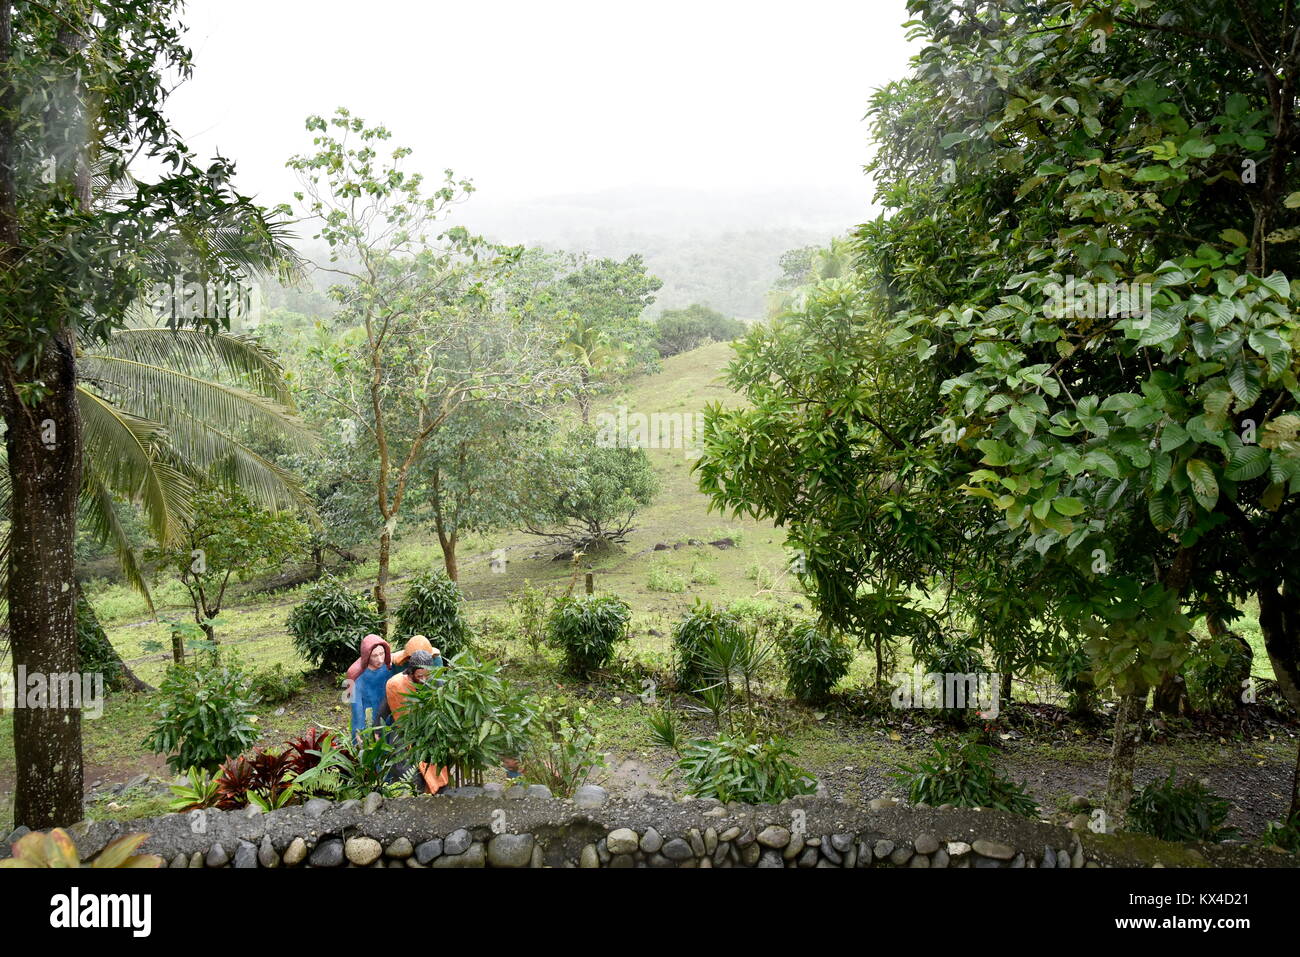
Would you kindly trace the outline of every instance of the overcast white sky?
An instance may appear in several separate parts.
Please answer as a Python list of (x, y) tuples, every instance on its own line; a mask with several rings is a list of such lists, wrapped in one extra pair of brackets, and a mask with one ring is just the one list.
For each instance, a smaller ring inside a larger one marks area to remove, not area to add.
[(289, 200), (295, 181), (283, 162), (311, 145), (302, 120), (311, 112), (330, 113), (338, 104), (393, 130), (393, 143), (414, 147), (413, 163), (436, 177), (445, 166), (475, 180), (477, 201), (513, 201), (620, 188), (844, 190), (864, 205), (871, 191), (861, 169), (868, 156), (864, 111), (871, 89), (903, 74), (909, 53), (900, 24), (906, 19), (904, 0), (805, 0), (793, 2), (558, 0), (461, 0), (189, 0), (184, 16), (195, 57), (195, 77), (174, 94), (169, 112), (202, 157), (217, 149), (237, 162), (239, 187), (268, 205)]

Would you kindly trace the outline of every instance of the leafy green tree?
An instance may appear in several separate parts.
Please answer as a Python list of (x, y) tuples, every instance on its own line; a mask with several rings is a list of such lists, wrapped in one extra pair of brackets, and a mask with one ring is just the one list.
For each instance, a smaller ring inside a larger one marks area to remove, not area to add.
[[(425, 196), (422, 177), (401, 168), (410, 149), (398, 148), (382, 159), (377, 150), (392, 134), (339, 108), (329, 120), (316, 115), (307, 119), (317, 152), (293, 157), (288, 164), (300, 174), (303, 190), (295, 195), (332, 249), (328, 270), (343, 280), (331, 290), (342, 308), (335, 321), (341, 332), (314, 353), (322, 378), (315, 391), (355, 426), (365, 451), (373, 454), (379, 541), (375, 598), (381, 617), (386, 620), (392, 543), (416, 469), (431, 440), (457, 409), (470, 402), (525, 402), (552, 395), (564, 379), (548, 358), (544, 335), (534, 325), (516, 322), (485, 295), (484, 273), (507, 263), (517, 253), (492, 249), (459, 227), (431, 236), (438, 215), (473, 188), (448, 170), (442, 186)], [(499, 345), (485, 355), (452, 344), (495, 337)]]
[[(113, 329), (127, 325), (127, 309), (154, 283), (237, 281), (251, 264), (267, 262), (283, 254), (276, 227), (251, 201), (230, 189), (233, 166), (222, 158), (203, 168), (172, 130), (162, 110), (176, 73), (187, 77), (192, 60), (182, 41), (175, 0), (141, 0), (51, 5), (0, 1), (0, 197), (0, 411), (4, 416), (10, 484), (9, 620), (14, 666), (45, 674), (77, 672), (73, 562), (77, 512), (82, 489), (82, 415), (76, 383), (78, 345), (105, 341)], [(82, 817), (81, 713), (59, 709), (22, 709), (14, 718), (16, 766), (15, 820), (33, 828), (72, 823)], [(155, 161), (158, 177), (144, 180), (130, 167), (137, 156)], [(182, 316), (177, 323), (216, 329), (219, 316)]]
[[(1051, 642), (988, 572), (1000, 563), (1054, 620), (1086, 634), (1096, 679), (1121, 693), (1106, 806), (1113, 825), (1124, 821), (1145, 698), (1187, 658), (1192, 616), (1233, 620), (1243, 597), (1256, 596), (1269, 656), (1287, 699), (1300, 703), (1300, 640), (1294, 618), (1296, 503), (1300, 486), (1294, 317), (1289, 276), (1295, 273), (1297, 27), (1276, 3), (1180, 5), (1146, 0), (1054, 6), (1016, 2), (965, 7), (915, 0), (908, 5), (923, 43), (909, 77), (878, 92), (870, 109), (878, 149), (872, 168), (887, 215), (859, 230), (859, 274), (841, 312), (864, 309), (886, 325), (826, 363), (832, 374), (872, 354), (889, 376), (904, 370), (917, 394), (910, 414), (893, 402), (898, 392), (833, 381), (819, 394), (800, 379), (761, 386), (757, 357), (751, 389), (771, 388), (772, 408), (716, 414), (719, 470), (706, 460), (702, 480), (721, 498), (805, 514), (804, 497), (784, 491), (770, 455), (799, 464), (818, 447), (802, 435), (745, 463), (738, 458), (730, 421), (766, 442), (745, 414), (767, 415), (778, 441), (786, 434), (774, 413), (782, 401), (827, 405), (825, 431), (852, 437), (830, 442), (813, 463), (840, 456), (805, 497), (863, 510), (866, 535), (847, 534), (849, 552), (906, 529), (948, 556), (931, 563), (923, 546), (878, 569), (912, 591), (947, 580), (949, 597), (970, 614), (991, 596), (1020, 623), (998, 657), (1034, 660)], [(825, 575), (814, 540), (808, 558), (818, 600), (834, 612), (862, 593), (853, 559), (842, 574)], [(759, 473), (757, 493), (735, 490), (731, 471)], [(825, 311), (817, 291), (798, 311), (801, 322)], [(892, 529), (871, 524), (896, 507), (904, 519)], [(831, 526), (834, 508), (813, 523), (814, 535)], [(934, 507), (922, 514), (910, 506), (929, 497)], [(868, 324), (840, 322), (846, 335)]]
[[(888, 228), (894, 238), (919, 221), (952, 224), (950, 257), (983, 285), (910, 309), (899, 324), (902, 345), (947, 355), (947, 416), (964, 431), (964, 490), (994, 506), (1018, 560), (1063, 568), (1064, 599), (1087, 632), (1098, 678), (1122, 693), (1107, 808), (1118, 824), (1130, 794), (1135, 726), (1149, 689), (1175, 673), (1188, 653), (1189, 612), (1230, 621), (1250, 593), (1260, 601), (1261, 627), (1279, 683), (1293, 705), (1300, 704), (1300, 630), (1285, 609), (1295, 586), (1295, 507), (1300, 489), (1294, 314), (1288, 277), (1297, 267), (1288, 203), (1297, 188), (1294, 80), (1300, 71), (1299, 28), (1257, 3), (1244, 19), (1239, 4), (1211, 3), (1192, 12), (1177, 4), (1131, 2), (1038, 13), (1037, 8), (949, 19), (934, 6), (914, 3), (930, 38), (909, 91), (877, 102), (881, 135), (900, 134), (879, 167), (885, 190), (906, 198)], [(911, 110), (938, 107), (940, 120), (927, 131), (901, 129)], [(948, 151), (950, 184), (932, 161)], [(968, 223), (988, 221), (989, 231), (970, 234)]]
[(643, 448), (606, 447), (597, 443), (594, 429), (578, 426), (552, 444), (529, 451), (518, 466), (532, 479), (527, 485), (520, 481), (519, 523), (525, 531), (594, 550), (625, 541), (637, 513), (654, 499), (660, 484)]
[(516, 315), (538, 317), (547, 323), (555, 337), (556, 355), (574, 371), (578, 380), (575, 393), (584, 425), (588, 422), (592, 396), (608, 383), (622, 376), (654, 369), (658, 354), (654, 344), (655, 329), (641, 314), (654, 302), (654, 293), (662, 287), (662, 281), (647, 272), (641, 255), (632, 255), (621, 261), (612, 258), (592, 259), (584, 255), (529, 249), (512, 265), (508, 282), (503, 285), (503, 297)]
[(711, 341), (730, 341), (744, 334), (746, 325), (738, 320), (728, 318), (715, 310), (699, 304), (695, 304), (684, 309), (664, 311), (656, 321), (656, 345), (661, 356), (668, 357), (697, 347)]
[(289, 511), (272, 512), (254, 505), (247, 496), (235, 490), (208, 484), (197, 490), (191, 498), (194, 510), (190, 519), (184, 521), (181, 540), (175, 546), (151, 549), (146, 553), (149, 559), (177, 575), (190, 597), (196, 623), (202, 628), (209, 642), (216, 642), (213, 620), (219, 615), (231, 577), (243, 581), (279, 567), (293, 556), (302, 553), (308, 538), (308, 528)]

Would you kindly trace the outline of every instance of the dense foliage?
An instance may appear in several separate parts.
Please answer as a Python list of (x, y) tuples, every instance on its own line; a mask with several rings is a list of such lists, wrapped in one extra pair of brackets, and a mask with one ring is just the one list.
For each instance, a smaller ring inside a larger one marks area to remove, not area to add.
[(904, 765), (896, 776), (907, 787), (909, 800), (913, 803), (924, 803), (933, 807), (950, 804), (961, 807), (987, 807), (1030, 816), (1037, 814), (1037, 803), (1024, 787), (999, 772), (993, 762), (993, 750), (970, 737), (954, 743), (935, 740), (933, 753), (913, 766)]
[(1189, 778), (1180, 783), (1175, 783), (1175, 771), (1171, 770), (1167, 778), (1155, 780), (1136, 790), (1129, 808), (1127, 823), (1129, 829), (1170, 841), (1221, 841), (1234, 836), (1236, 830), (1223, 826), (1231, 809), (1231, 803), (1212, 794), (1202, 782)]
[(567, 672), (578, 677), (586, 677), (592, 672), (604, 667), (613, 659), (617, 644), (628, 639), (628, 623), (630, 619), (630, 608), (626, 601), (614, 595), (584, 595), (580, 596), (565, 596), (556, 601), (548, 621), (548, 641), (563, 653)]
[(151, 751), (167, 755), (168, 766), (178, 772), (191, 768), (213, 769), (233, 755), (238, 755), (258, 737), (252, 710), (255, 703), (247, 673), (236, 660), (228, 658), (170, 666), (159, 688), (159, 713), (142, 745)]
[(841, 634), (829, 630), (814, 621), (795, 622), (781, 633), (778, 652), (787, 669), (787, 691), (797, 699), (812, 704), (822, 703), (829, 697), (836, 684), (847, 674), (853, 659), (853, 647)]
[(286, 623), (295, 648), (305, 662), (318, 670), (343, 671), (355, 660), (362, 636), (372, 633), (384, 634), (383, 622), (372, 598), (364, 593), (352, 593), (337, 579), (327, 576), (310, 587), (305, 600), (291, 611)]
[(400, 644), (412, 636), (422, 634), (448, 659), (471, 647), (472, 635), (463, 607), (464, 597), (458, 585), (442, 571), (422, 573), (412, 580), (397, 612), (394, 642)]

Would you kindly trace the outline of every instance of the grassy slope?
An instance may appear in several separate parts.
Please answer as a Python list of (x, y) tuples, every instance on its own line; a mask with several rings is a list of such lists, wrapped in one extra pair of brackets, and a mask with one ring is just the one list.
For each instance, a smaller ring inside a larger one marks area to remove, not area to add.
[[(568, 685), (560, 678), (548, 651), (537, 657), (502, 628), (507, 598), (525, 579), (563, 589), (574, 576), (571, 564), (551, 561), (535, 538), (515, 532), (471, 538), (462, 545), (459, 568), (471, 615), (490, 652), (504, 660), (514, 676), (541, 690), (579, 698), (588, 709), (611, 761), (612, 786), (657, 785), (650, 773), (665, 768), (671, 755), (650, 745), (643, 706), (637, 698), (645, 676), (668, 666), (670, 626), (697, 597), (719, 604), (743, 597), (805, 604), (785, 569), (784, 532), (764, 523), (711, 513), (690, 472), (693, 461), (682, 449), (648, 451), (662, 482), (659, 497), (642, 515), (625, 549), (585, 563), (594, 573), (598, 590), (618, 593), (634, 606), (633, 637), (614, 676), (594, 687)], [(833, 792), (850, 799), (870, 798), (897, 787), (887, 776), (898, 764), (914, 760), (929, 742), (926, 733), (902, 735), (871, 722), (813, 712), (788, 702), (774, 682), (765, 700), (775, 720), (794, 743), (802, 761)], [(717, 343), (665, 361), (662, 372), (631, 382), (621, 393), (607, 397), (596, 412), (626, 405), (630, 413), (696, 413), (709, 401), (738, 401), (718, 380), (731, 350)], [(85, 722), (87, 782), (124, 780), (139, 772), (165, 770), (160, 759), (139, 747), (155, 708), (147, 696), (111, 697), (102, 718)], [(1084, 737), (1073, 749), (1026, 741), (1011, 741), (1003, 762), (1049, 806), (1071, 791), (1096, 791), (1104, 770), (1106, 744)], [(219, 637), (253, 665), (298, 664), (283, 623), (299, 595), (238, 595), (223, 612)], [(166, 642), (168, 627), (147, 615), (139, 599), (118, 585), (91, 592), (113, 644), (145, 680), (157, 683), (170, 655), (145, 651), (145, 641)], [(1268, 764), (1271, 788), (1281, 788), (1293, 745), (1285, 741), (1242, 741), (1208, 749), (1173, 744), (1147, 750), (1145, 761), (1163, 766), (1172, 763), (1214, 775), (1217, 768)], [(335, 688), (319, 680), (284, 708), (260, 707), (265, 743), (277, 744), (310, 722), (344, 727), (348, 719)], [(420, 529), (407, 529), (395, 553), (393, 595), (399, 601), (409, 576), (442, 565), (439, 549)], [(13, 771), (11, 720), (0, 718), (0, 828), (7, 822)], [(183, 593), (175, 584), (161, 586), (155, 596), (162, 617), (188, 617)], [(655, 552), (655, 544), (724, 538), (735, 538), (739, 547), (724, 550), (707, 545)], [(871, 674), (868, 657), (860, 653), (844, 685), (862, 684)], [(151, 810), (127, 799), (118, 807), (97, 805), (92, 813), (132, 815)], [(359, 590), (373, 582), (374, 564), (369, 563), (350, 570), (350, 582)], [(493, 572), (488, 559), (500, 547), (509, 558), (504, 572)], [(652, 590), (652, 579), (680, 580), (682, 591)], [(1256, 630), (1243, 629), (1258, 647), (1257, 664), (1266, 665)]]

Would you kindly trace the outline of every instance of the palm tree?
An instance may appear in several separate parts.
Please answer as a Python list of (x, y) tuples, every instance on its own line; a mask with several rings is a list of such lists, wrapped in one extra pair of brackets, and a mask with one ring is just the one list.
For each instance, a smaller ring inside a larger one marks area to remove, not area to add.
[(615, 345), (606, 331), (596, 327), (592, 321), (578, 314), (566, 312), (560, 315), (564, 337), (557, 348), (557, 355), (575, 362), (579, 370), (580, 382), (577, 394), (583, 425), (588, 424), (591, 393), (591, 380), (621, 365), (625, 359), (624, 352)]

